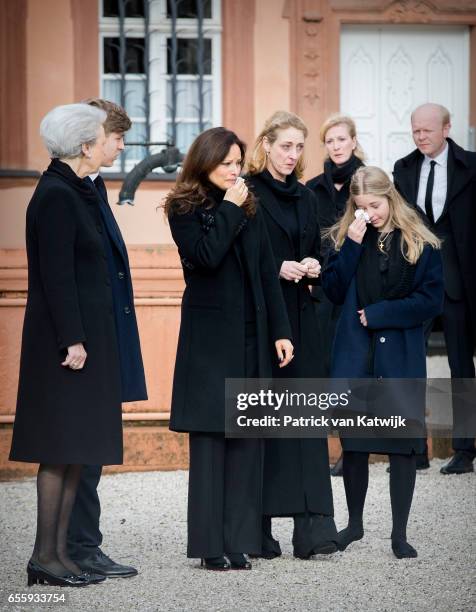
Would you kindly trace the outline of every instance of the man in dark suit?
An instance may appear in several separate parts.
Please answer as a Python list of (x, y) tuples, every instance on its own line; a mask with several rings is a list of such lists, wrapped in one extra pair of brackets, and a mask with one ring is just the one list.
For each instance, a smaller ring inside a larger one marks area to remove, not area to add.
[[(476, 153), (464, 150), (448, 137), (451, 126), (449, 111), (441, 105), (427, 103), (415, 109), (411, 117), (413, 138), (417, 147), (411, 154), (397, 161), (394, 167), (394, 179), (396, 187), (407, 201), (415, 206), (433, 231), (442, 241), (442, 253), (445, 290), (444, 311), (442, 317), (445, 340), (452, 379), (475, 378), (475, 371), (473, 359), (476, 334), (476, 252), (474, 246), (474, 230), (476, 226)], [(441, 469), (442, 474), (456, 474), (474, 471), (473, 462), (476, 452), (473, 437), (453, 437), (454, 456)], [(457, 396), (453, 394), (454, 429), (461, 432), (465, 408)], [(431, 325), (429, 321), (428, 336), (431, 331)]]
[[(147, 394), (137, 325), (134, 307), (134, 299), (127, 252), (121, 233), (108, 203), (107, 194), (104, 182), (99, 174), (85, 178), (97, 195), (97, 205), (101, 214), (101, 233), (103, 238), (109, 271), (120, 360), (122, 395), (122, 402), (143, 400), (147, 399)], [(102, 536), (99, 525), (100, 513), (100, 504), (97, 490), (103, 466), (85, 465), (82, 470), (81, 478), (69, 525), (68, 538), (68, 548), (71, 556), (83, 570), (111, 577), (129, 577), (138, 574), (134, 567), (119, 564), (103, 553), (100, 547), (102, 543)], [(98, 99), (87, 100), (90, 105), (106, 110), (107, 116), (104, 126), (106, 137), (102, 166), (111, 167), (124, 148), (124, 133), (130, 129), (131, 121), (123, 108), (111, 102)]]

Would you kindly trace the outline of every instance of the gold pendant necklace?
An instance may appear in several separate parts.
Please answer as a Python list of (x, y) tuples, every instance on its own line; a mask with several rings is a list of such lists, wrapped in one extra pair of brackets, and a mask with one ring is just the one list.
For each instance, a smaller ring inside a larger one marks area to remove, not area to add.
[(378, 241), (378, 247), (381, 252), (383, 253), (387, 252), (385, 250), (386, 242), (388, 238), (392, 233), (392, 231), (390, 231), (386, 233), (384, 237), (380, 237), (380, 238)]

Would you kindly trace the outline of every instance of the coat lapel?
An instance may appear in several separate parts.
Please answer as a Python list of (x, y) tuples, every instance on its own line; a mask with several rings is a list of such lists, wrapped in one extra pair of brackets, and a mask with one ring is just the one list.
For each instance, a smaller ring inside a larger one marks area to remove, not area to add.
[(447, 172), (448, 174), (448, 178), (447, 195), (443, 212), (440, 218), (444, 216), (453, 199), (457, 196), (459, 192), (465, 189), (467, 183), (471, 178), (466, 161), (464, 150), (459, 147), (450, 139), (448, 139), (449, 146)]
[(94, 183), (93, 188), (96, 192), (100, 200), (100, 211), (109, 236), (115, 246), (120, 254), (125, 264), (128, 264), (128, 259), (126, 254), (126, 250), (119, 227), (110, 208), (107, 197), (107, 191), (101, 177), (98, 177), (98, 184)]
[(416, 151), (416, 154), (407, 161), (407, 172), (403, 173), (399, 181), (400, 187), (404, 194), (405, 199), (411, 204), (416, 207), (417, 206), (418, 188), (421, 168), (423, 161), (423, 156)]

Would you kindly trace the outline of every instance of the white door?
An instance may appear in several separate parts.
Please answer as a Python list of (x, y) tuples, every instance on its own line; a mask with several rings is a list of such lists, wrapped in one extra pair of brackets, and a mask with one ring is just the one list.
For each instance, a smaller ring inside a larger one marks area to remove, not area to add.
[(469, 133), (469, 28), (457, 26), (342, 26), (341, 38), (340, 81), (341, 111), (353, 117), (357, 123), (358, 138), (366, 154), (366, 164), (380, 166), (388, 171), (392, 169), (396, 160), (406, 155), (415, 148), (411, 135), (410, 114), (415, 107), (426, 102), (440, 103), (447, 107), (451, 114), (452, 128), (450, 135), (459, 145), (467, 148)]

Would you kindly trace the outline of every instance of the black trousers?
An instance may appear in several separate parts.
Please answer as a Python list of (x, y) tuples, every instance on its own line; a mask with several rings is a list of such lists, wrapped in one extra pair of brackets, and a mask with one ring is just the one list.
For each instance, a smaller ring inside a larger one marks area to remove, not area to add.
[[(473, 360), (474, 344), (468, 306), (464, 300), (458, 301), (453, 300), (445, 294), (444, 307), (442, 317), (443, 328), (451, 376), (454, 379), (475, 377), (475, 369)], [(456, 431), (464, 431), (465, 413), (467, 407), (458, 400), (457, 396), (453, 396), (453, 426)], [(465, 451), (475, 454), (475, 444), (474, 437), (453, 437), (452, 446), (455, 451)], [(430, 322), (425, 330), (425, 335), (429, 337), (433, 322)]]
[(259, 439), (226, 439), (222, 433), (207, 433), (195, 432), (190, 434), (190, 461), (188, 507), (188, 539), (187, 556), (193, 558), (217, 557), (225, 553), (259, 553), (261, 549), (262, 475), (263, 451), (263, 442)]
[(101, 509), (97, 489), (102, 471), (102, 466), (87, 465), (83, 465), (81, 477), (71, 515), (67, 537), (68, 543), (68, 550), (71, 558), (79, 560), (83, 559), (96, 552), (99, 548), (102, 542), (102, 534), (99, 527)]

